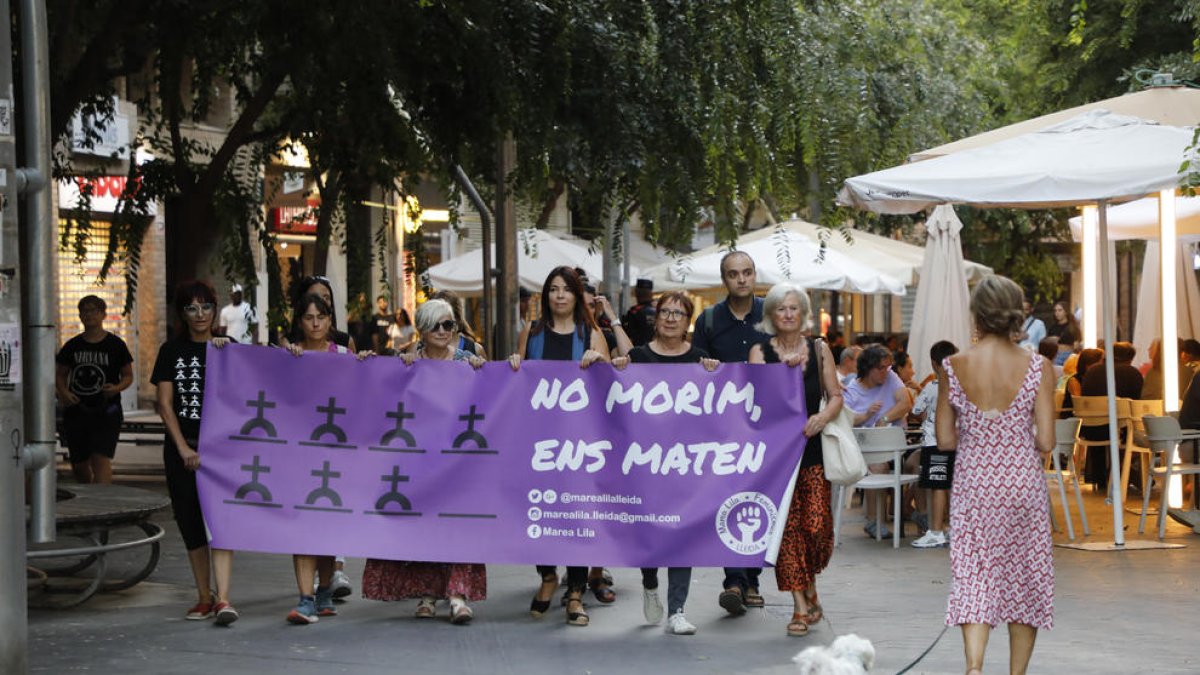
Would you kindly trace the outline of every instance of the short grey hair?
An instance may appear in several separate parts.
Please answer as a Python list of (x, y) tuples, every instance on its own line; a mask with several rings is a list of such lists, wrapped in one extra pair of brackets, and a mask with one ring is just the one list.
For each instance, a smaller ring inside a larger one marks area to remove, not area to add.
[(775, 335), (777, 331), (773, 319), (773, 313), (780, 304), (790, 295), (797, 296), (802, 314), (800, 324), (802, 331), (811, 327), (812, 313), (810, 301), (806, 291), (798, 285), (788, 282), (780, 282), (771, 287), (764, 300), (763, 319), (755, 328), (768, 335)]
[(421, 333), (433, 332), (437, 324), (442, 317), (447, 316), (454, 320), (454, 311), (449, 303), (440, 299), (430, 299), (418, 307), (415, 314), (415, 327)]
[(842, 352), (840, 360), (840, 365), (845, 365), (856, 360), (862, 350), (861, 346), (853, 345), (845, 348)]

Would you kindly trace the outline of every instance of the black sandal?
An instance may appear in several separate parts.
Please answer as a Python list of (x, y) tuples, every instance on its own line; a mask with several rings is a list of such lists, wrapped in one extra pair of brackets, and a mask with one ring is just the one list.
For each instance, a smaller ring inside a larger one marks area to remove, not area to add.
[(615, 592), (611, 589), (610, 584), (602, 578), (590, 579), (587, 585), (591, 590), (598, 601), (604, 604), (610, 604), (614, 602), (616, 598)]
[[(535, 618), (540, 618), (546, 614), (549, 610), (551, 605), (551, 600), (553, 593), (553, 588), (551, 591), (551, 597), (544, 600), (539, 599), (537, 593), (532, 600), (530, 607), (530, 613)], [(558, 580), (557, 572), (552, 576), (546, 576), (542, 577), (542, 585), (554, 584), (557, 588)], [(539, 595), (541, 590), (539, 587)]]
[[(567, 600), (566, 607), (566, 621), (568, 625), (577, 626), (588, 626), (591, 619), (584, 608), (582, 598), (577, 595), (575, 597), (571, 597)], [(573, 612), (571, 610), (572, 604), (577, 604), (578, 610)]]

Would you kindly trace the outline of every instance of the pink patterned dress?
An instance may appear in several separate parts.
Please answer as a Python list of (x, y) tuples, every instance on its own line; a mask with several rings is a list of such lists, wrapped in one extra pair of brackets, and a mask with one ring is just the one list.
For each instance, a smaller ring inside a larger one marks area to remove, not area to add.
[(951, 525), (953, 535), (951, 549), (952, 586), (946, 616), (946, 625), (1018, 623), (1041, 629), (1052, 628), (1054, 579), (1048, 493), (1041, 458), (1035, 446), (1033, 410), (1042, 372), (1042, 357), (1034, 354), (1016, 397), (1004, 412), (980, 411), (966, 396), (948, 358), (943, 362), (949, 383), (949, 401), (957, 414), (958, 443), (951, 496)]

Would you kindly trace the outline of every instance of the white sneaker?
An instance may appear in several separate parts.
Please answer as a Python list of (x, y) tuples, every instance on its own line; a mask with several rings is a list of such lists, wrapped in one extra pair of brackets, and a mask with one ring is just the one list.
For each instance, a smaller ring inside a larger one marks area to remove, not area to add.
[(351, 582), (346, 574), (343, 570), (335, 570), (332, 577), (331, 582), (332, 597), (336, 599), (344, 598), (352, 594), (352, 589)]
[(664, 614), (664, 609), (656, 589), (644, 589), (643, 602), (643, 611), (645, 620), (649, 624), (657, 625), (662, 621)]
[(942, 532), (930, 530), (918, 539), (913, 541), (911, 545), (915, 548), (939, 548), (948, 546), (948, 541), (946, 537)]
[(697, 629), (694, 625), (687, 621), (682, 610), (673, 614), (669, 617), (666, 632), (675, 635), (692, 635), (696, 633)]

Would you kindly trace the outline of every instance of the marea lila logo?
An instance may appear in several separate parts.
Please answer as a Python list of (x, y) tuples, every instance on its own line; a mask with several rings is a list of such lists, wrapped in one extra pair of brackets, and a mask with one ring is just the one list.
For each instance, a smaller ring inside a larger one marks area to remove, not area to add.
[(736, 553), (750, 555), (765, 552), (769, 543), (769, 535), (777, 518), (777, 507), (771, 499), (759, 492), (739, 492), (726, 499), (718, 510), (715, 524), (718, 535), (725, 546)]

